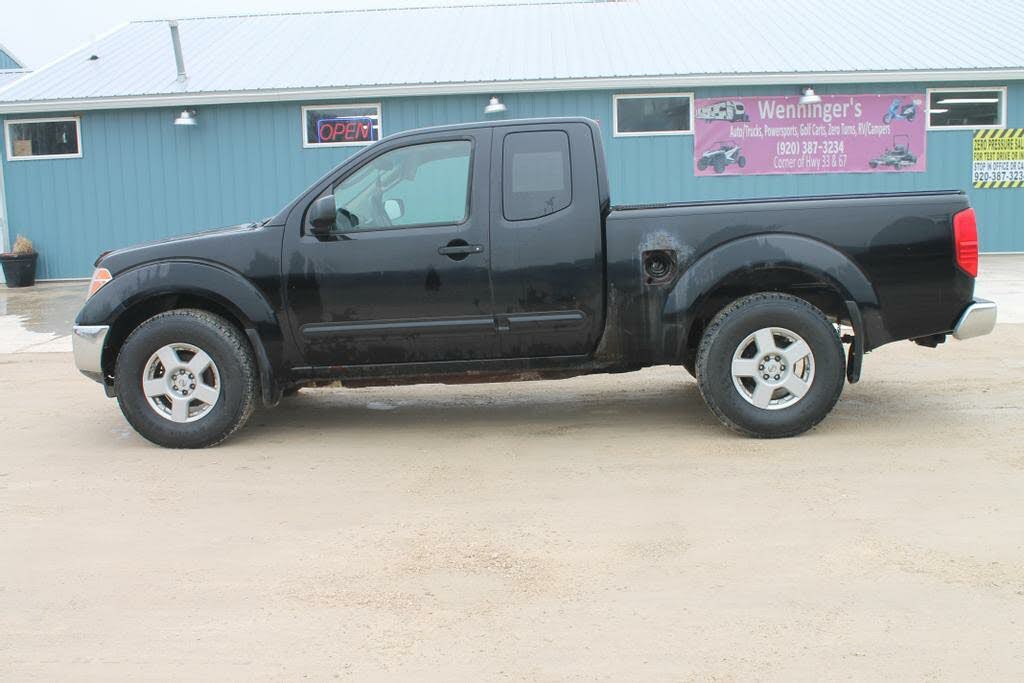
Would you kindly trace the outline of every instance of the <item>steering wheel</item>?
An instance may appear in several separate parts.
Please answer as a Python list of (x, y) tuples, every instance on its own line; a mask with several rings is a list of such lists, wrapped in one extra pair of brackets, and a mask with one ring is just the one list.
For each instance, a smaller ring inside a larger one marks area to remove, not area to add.
[(357, 216), (348, 210), (344, 208), (337, 208), (337, 214), (346, 218), (352, 228), (358, 227), (359, 223), (359, 220)]

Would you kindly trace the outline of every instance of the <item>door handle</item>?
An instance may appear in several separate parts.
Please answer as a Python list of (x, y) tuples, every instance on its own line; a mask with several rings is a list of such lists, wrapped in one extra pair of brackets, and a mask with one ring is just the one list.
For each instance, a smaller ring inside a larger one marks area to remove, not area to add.
[(438, 248), (438, 254), (446, 256), (455, 260), (461, 260), (472, 254), (482, 253), (484, 249), (482, 245), (477, 245), (469, 244), (462, 239), (450, 241), (447, 245)]

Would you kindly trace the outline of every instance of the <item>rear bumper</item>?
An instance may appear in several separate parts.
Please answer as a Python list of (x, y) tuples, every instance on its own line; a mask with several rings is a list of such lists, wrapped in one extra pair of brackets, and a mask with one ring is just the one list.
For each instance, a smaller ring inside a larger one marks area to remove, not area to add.
[(95, 381), (103, 383), (102, 356), (105, 340), (110, 328), (106, 325), (94, 326), (74, 325), (72, 333), (72, 340), (74, 357), (77, 368), (85, 375)]
[(985, 335), (991, 333), (995, 326), (997, 318), (997, 305), (993, 302), (976, 298), (963, 312), (953, 331), (953, 336), (957, 339), (963, 340)]

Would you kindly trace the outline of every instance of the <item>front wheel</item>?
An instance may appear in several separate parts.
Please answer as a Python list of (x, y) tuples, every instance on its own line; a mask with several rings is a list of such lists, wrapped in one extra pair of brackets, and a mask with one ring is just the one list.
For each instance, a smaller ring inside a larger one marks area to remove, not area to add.
[(746, 165), (747, 161), (745, 157), (743, 156), (739, 156), (737, 160), (737, 163), (740, 168), (744, 168)]
[(240, 331), (223, 318), (202, 310), (182, 309), (160, 314), (144, 322), (132, 332), (123, 345), (116, 361), (115, 388), (119, 405), (126, 419), (141, 436), (158, 445), (171, 448), (202, 448), (220, 443), (246, 422), (254, 410), (258, 393), (256, 370), (251, 347)]
[(697, 378), (701, 393), (709, 407), (726, 426), (744, 435), (760, 438), (773, 438), (794, 436), (809, 430), (826, 417), (838, 400), (845, 380), (845, 361), (842, 344), (835, 328), (821, 311), (803, 299), (780, 293), (761, 293), (739, 299), (720, 312), (705, 331), (697, 355)]

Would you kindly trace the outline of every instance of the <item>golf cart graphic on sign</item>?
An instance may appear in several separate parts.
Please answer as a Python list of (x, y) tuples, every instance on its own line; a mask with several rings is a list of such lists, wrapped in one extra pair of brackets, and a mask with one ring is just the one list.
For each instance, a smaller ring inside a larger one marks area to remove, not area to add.
[(711, 166), (717, 174), (723, 173), (727, 166), (735, 164), (742, 168), (746, 166), (746, 159), (741, 153), (741, 148), (735, 141), (729, 140), (716, 141), (712, 147), (706, 150), (698, 161), (698, 169), (703, 171)]
[(880, 155), (869, 161), (869, 165), (872, 169), (876, 169), (881, 166), (887, 166), (898, 170), (917, 164), (917, 156), (911, 152), (910, 147), (909, 136), (905, 135), (898, 135), (893, 137), (893, 146), (887, 149)]
[(731, 100), (728, 100), (705, 106), (699, 108), (696, 116), (699, 119), (707, 121), (726, 121), (733, 122), (740, 121), (745, 122), (750, 120), (743, 103)]

